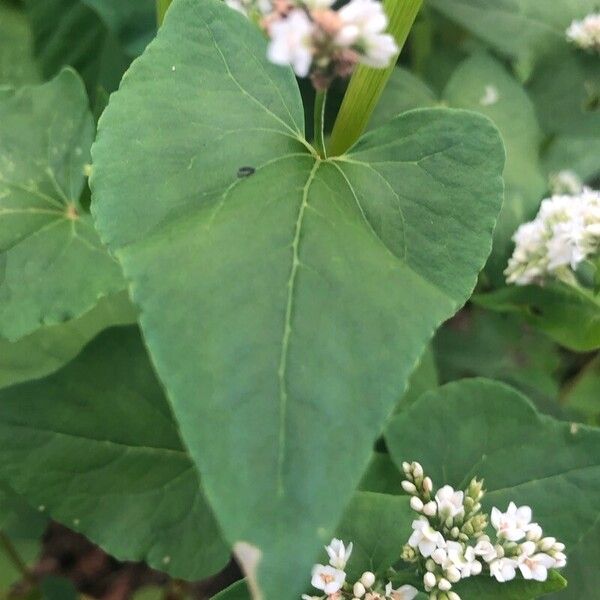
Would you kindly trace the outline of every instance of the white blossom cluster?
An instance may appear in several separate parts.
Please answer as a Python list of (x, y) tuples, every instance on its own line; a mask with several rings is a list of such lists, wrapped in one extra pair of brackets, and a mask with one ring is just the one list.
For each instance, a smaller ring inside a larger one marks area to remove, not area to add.
[(488, 515), (482, 512), (481, 501), (484, 495), (483, 482), (474, 478), (465, 491), (457, 491), (447, 484), (434, 493), (432, 480), (424, 474), (422, 466), (416, 462), (402, 464), (406, 478), (402, 483), (403, 489), (411, 495), (410, 507), (420, 515), (412, 524), (413, 532), (401, 556), (407, 562), (416, 563), (423, 572), (423, 585), (431, 600), (460, 600), (460, 596), (451, 588), (462, 579), (482, 575), (492, 576), (501, 583), (514, 579), (519, 571), (522, 577), (529, 580), (546, 581), (550, 568), (563, 568), (566, 564), (565, 546), (554, 538), (543, 536), (542, 528), (536, 523), (532, 523), (532, 511), (528, 506), (518, 507), (511, 502), (505, 514), (496, 508), (492, 508), (491, 523), (495, 533), (493, 541), (485, 532), (488, 525)]
[(393, 36), (385, 32), (389, 23), (381, 2), (374, 0), (353, 0), (338, 10), (331, 8), (336, 0), (225, 0), (229, 6), (243, 13), (260, 24), (270, 39), (267, 53), (270, 61), (280, 65), (290, 65), (299, 77), (310, 76), (316, 88), (320, 90), (327, 89), (334, 78), (349, 76), (358, 62), (376, 68), (387, 68), (399, 50)]
[(582, 20), (576, 20), (572, 22), (566, 32), (567, 39), (579, 47), (586, 50), (600, 52), (600, 13), (595, 13), (587, 16)]
[(352, 553), (353, 547), (351, 542), (347, 546), (340, 539), (333, 539), (325, 549), (329, 557), (329, 565), (315, 564), (312, 570), (312, 577), (311, 584), (316, 590), (320, 590), (322, 595), (318, 596), (303, 594), (301, 600), (412, 600), (418, 593), (417, 589), (407, 584), (395, 590), (389, 581), (384, 587), (383, 582), (378, 582), (374, 573), (367, 571), (362, 574), (358, 581), (351, 583), (346, 580), (347, 576), (345, 571), (346, 565)]
[(574, 195), (556, 195), (544, 200), (535, 219), (520, 226), (513, 237), (516, 247), (505, 271), (507, 282), (519, 285), (540, 284), (551, 276), (571, 284), (574, 280), (574, 272), (584, 260), (595, 257), (600, 250), (600, 192), (584, 187), (580, 192)]

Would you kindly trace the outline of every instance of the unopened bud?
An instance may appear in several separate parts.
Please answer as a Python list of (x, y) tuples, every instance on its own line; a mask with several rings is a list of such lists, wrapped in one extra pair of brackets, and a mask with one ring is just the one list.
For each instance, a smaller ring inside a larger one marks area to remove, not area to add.
[(375, 582), (375, 577), (374, 573), (368, 571), (363, 573), (360, 579), (360, 584), (361, 582), (363, 586), (368, 589), (372, 587)]
[(448, 600), (461, 600), (460, 596), (455, 592), (453, 591), (451, 591), (447, 593)]
[[(450, 533), (450, 535), (454, 538), (458, 538), (460, 533), (460, 530), (457, 528), (459, 527), (452, 527)], [(453, 520), (449, 519), (446, 522), (447, 526), (449, 526), (448, 523), (449, 520), (451, 526)]]
[(410, 545), (406, 544), (403, 548), (401, 555), (401, 559), (406, 562), (412, 563), (417, 561), (418, 557), (416, 550), (412, 547)]
[(413, 476), (416, 478), (422, 478), (424, 474), (423, 469), (420, 463), (416, 462), (413, 462), (411, 466), (412, 468)]
[(436, 564), (441, 565), (447, 560), (447, 555), (446, 551), (441, 548), (436, 548), (431, 555), (431, 557)]
[(563, 552), (565, 549), (565, 544), (560, 542), (558, 542), (554, 544), (554, 550), (558, 552)]
[(473, 478), (468, 487), (466, 495), (471, 498), (476, 502), (480, 501), (484, 494), (483, 486), (485, 481)]
[(557, 540), (553, 537), (547, 537), (542, 539), (539, 543), (539, 547), (542, 552), (545, 552), (549, 550), (553, 547)]
[(458, 538), (460, 541), (466, 542), (470, 539), (468, 535), (464, 533), (460, 532)]
[(436, 563), (430, 558), (426, 560), (425, 566), (427, 570), (432, 572), (436, 570)]
[(423, 481), (422, 487), (424, 492), (428, 494), (429, 492), (430, 494), (433, 489), (433, 485), (432, 481), (430, 477), (425, 477)]
[(494, 550), (496, 554), (497, 558), (503, 558), (505, 555), (505, 551), (503, 546), (499, 544), (498, 544), (494, 546)]
[(447, 579), (452, 583), (457, 583), (461, 578), (461, 574), (457, 567), (453, 566), (450, 566), (444, 573)]
[(452, 586), (450, 582), (447, 579), (443, 578), (438, 582), (438, 587), (440, 590), (445, 592), (450, 590)]
[(527, 533), (527, 537), (526, 535), (527, 540), (536, 542), (540, 540), (543, 534), (542, 528), (538, 524), (534, 524), (529, 527)]
[(407, 462), (403, 462), (402, 465), (403, 470), (406, 475), (409, 475), (411, 472), (411, 465)]
[(471, 564), (471, 574), (476, 576), (482, 573), (482, 564), (478, 561), (473, 561)]
[(428, 571), (424, 576), (423, 580), (426, 590), (429, 591), (435, 587), (437, 582), (436, 579), (435, 575), (431, 572)]
[(430, 517), (434, 517), (437, 513), (437, 506), (436, 502), (432, 501), (429, 502), (425, 504), (424, 503), (423, 511), (422, 511), (426, 516)]
[(422, 512), (424, 506), (422, 501), (416, 496), (413, 496), (410, 501), (410, 505), (413, 510), (417, 512)]
[(471, 522), (472, 521), (468, 521), (462, 528), (462, 532), (468, 536), (472, 536), (475, 532), (475, 531)]
[(417, 490), (415, 485), (412, 482), (405, 480), (403, 481), (402, 481), (401, 485), (405, 492), (409, 493), (410, 494), (416, 494)]
[(354, 596), (358, 598), (361, 598), (365, 595), (366, 591), (365, 586), (359, 581), (354, 584), (353, 589)]

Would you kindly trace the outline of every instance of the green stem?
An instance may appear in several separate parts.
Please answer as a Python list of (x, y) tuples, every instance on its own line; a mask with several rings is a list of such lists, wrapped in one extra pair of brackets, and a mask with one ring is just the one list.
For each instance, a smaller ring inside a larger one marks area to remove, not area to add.
[[(360, 65), (353, 74), (333, 129), (329, 147), (329, 154), (336, 156), (343, 154), (356, 142), (367, 126), (373, 111), (379, 100), (388, 81), (394, 70), (399, 53), (386, 69), (376, 69)], [(389, 20), (388, 30), (395, 38), (399, 49), (402, 50), (411, 29), (424, 0), (384, 0), (384, 4)]]
[(313, 142), (315, 147), (320, 157), (326, 158), (325, 139), (324, 126), (326, 101), (327, 95), (327, 91), (316, 91), (314, 107), (314, 133)]
[(17, 571), (22, 575), (23, 579), (31, 583), (35, 583), (35, 579), (24, 561), (14, 546), (9, 538), (4, 532), (0, 531), (0, 546)]
[(172, 2), (172, 0), (156, 0), (157, 25), (160, 27), (164, 21), (165, 15), (168, 9)]

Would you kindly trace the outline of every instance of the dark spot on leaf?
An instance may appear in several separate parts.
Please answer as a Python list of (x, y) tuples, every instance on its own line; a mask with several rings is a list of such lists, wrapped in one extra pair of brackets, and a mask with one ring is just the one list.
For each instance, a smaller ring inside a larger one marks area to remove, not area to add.
[(243, 166), (238, 169), (237, 176), (239, 178), (243, 178), (248, 177), (254, 174), (255, 172), (255, 168), (248, 166)]

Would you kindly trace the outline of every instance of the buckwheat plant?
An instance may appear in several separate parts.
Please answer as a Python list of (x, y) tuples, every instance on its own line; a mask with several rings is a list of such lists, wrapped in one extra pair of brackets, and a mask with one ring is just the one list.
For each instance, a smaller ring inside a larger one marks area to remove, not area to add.
[(584, 187), (580, 192), (573, 195), (555, 195), (543, 201), (539, 213), (533, 221), (521, 225), (513, 237), (516, 247), (505, 271), (507, 282), (519, 285), (542, 284), (548, 279), (558, 279), (570, 285), (577, 285), (575, 272), (584, 261), (597, 259), (600, 248), (600, 192)]
[(577, 20), (573, 21), (567, 30), (566, 34), (569, 41), (582, 49), (593, 52), (600, 52), (600, 13), (594, 13), (587, 16), (582, 20)]
[[(532, 523), (532, 509), (527, 506), (518, 507), (511, 501), (505, 513), (494, 507), (490, 517), (482, 511), (481, 501), (485, 494), (483, 480), (473, 479), (464, 491), (458, 491), (446, 484), (435, 492), (431, 479), (424, 474), (422, 466), (418, 462), (406, 463), (402, 465), (406, 479), (402, 483), (403, 489), (412, 496), (410, 502), (411, 508), (420, 515), (412, 524), (413, 532), (402, 552), (402, 560), (416, 565), (423, 576), (423, 585), (431, 600), (460, 600), (460, 596), (451, 588), (463, 579), (475, 576), (491, 576), (501, 583), (514, 579), (518, 572), (527, 580), (545, 581), (551, 568), (560, 569), (566, 565), (565, 546), (554, 538), (543, 536), (542, 528), (536, 523)], [(490, 519), (493, 532), (492, 538), (486, 532)]]
[(340, 600), (345, 599), (352, 600), (411, 600), (419, 593), (414, 586), (406, 585), (394, 590), (391, 582), (385, 584), (377, 579), (374, 573), (366, 570), (355, 583), (346, 581), (345, 567), (352, 553), (353, 545), (351, 541), (346, 547), (343, 541), (334, 538), (325, 549), (329, 557), (329, 565), (315, 564), (313, 568), (311, 584), (315, 589), (320, 591), (322, 595), (302, 595), (302, 600)]
[(310, 77), (317, 90), (326, 90), (335, 77), (345, 77), (351, 74), (358, 62), (376, 68), (387, 68), (399, 50), (393, 36), (385, 33), (388, 23), (388, 19), (380, 2), (373, 0), (353, 0), (339, 10), (332, 9), (335, 0), (225, 0), (229, 6), (243, 13), (260, 25), (270, 39), (267, 55), (270, 61), (280, 65), (290, 65), (299, 77)]

